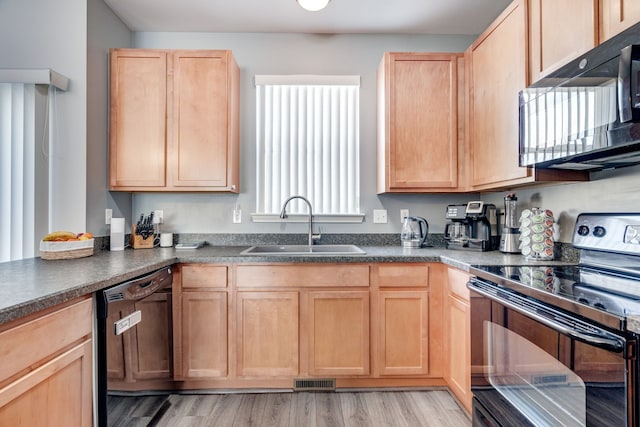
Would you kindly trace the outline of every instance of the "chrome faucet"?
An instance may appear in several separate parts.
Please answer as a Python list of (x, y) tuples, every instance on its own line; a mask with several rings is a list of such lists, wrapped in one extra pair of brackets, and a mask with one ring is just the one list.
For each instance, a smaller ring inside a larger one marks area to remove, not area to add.
[(312, 247), (314, 240), (317, 240), (321, 238), (321, 233), (313, 234), (313, 219), (312, 208), (311, 204), (308, 199), (304, 197), (299, 195), (295, 195), (288, 198), (284, 203), (280, 214), (280, 218), (283, 219), (287, 218), (286, 208), (289, 202), (293, 199), (297, 198), (303, 200), (307, 204), (309, 212), (309, 220), (308, 241), (308, 245)]

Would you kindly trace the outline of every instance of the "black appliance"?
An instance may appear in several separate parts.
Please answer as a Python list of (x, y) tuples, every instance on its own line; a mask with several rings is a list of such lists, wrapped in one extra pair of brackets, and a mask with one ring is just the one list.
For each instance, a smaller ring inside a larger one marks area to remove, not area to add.
[(445, 244), (447, 249), (451, 249), (477, 251), (488, 251), (495, 250), (499, 247), (500, 239), (498, 221), (498, 212), (496, 206), (479, 201), (471, 201), (466, 204), (454, 205), (448, 205), (445, 213), (445, 217), (448, 221), (445, 227)]
[[(97, 328), (97, 410), (99, 427), (120, 425), (121, 421), (115, 418), (117, 411), (112, 410), (118, 405), (127, 405), (122, 400), (135, 399), (136, 393), (124, 392), (111, 389), (110, 378), (119, 377), (119, 371), (126, 370), (125, 353), (128, 353), (124, 341), (133, 342), (129, 339), (133, 333), (153, 337), (161, 342), (171, 344), (171, 331), (169, 327), (156, 337), (157, 325), (152, 328), (153, 333), (145, 333), (140, 328), (152, 326), (145, 323), (145, 300), (152, 298), (162, 292), (167, 294), (163, 300), (171, 302), (172, 271), (169, 266), (103, 290), (96, 292)], [(156, 422), (171, 404), (167, 398), (157, 405), (155, 416), (149, 418), (149, 425)], [(123, 372), (123, 376), (130, 375)]]
[(640, 44), (640, 22), (620, 34), (605, 42), (520, 92), (520, 107), (519, 158), (521, 166), (535, 166), (539, 168), (554, 168), (578, 170), (596, 170), (640, 164)]
[(638, 344), (640, 333), (640, 213), (626, 214), (579, 214), (574, 231), (573, 245), (581, 251), (578, 265), (473, 266), (470, 272), (476, 276), (467, 285), (471, 292), (471, 361), (474, 426), (640, 426), (640, 410)]

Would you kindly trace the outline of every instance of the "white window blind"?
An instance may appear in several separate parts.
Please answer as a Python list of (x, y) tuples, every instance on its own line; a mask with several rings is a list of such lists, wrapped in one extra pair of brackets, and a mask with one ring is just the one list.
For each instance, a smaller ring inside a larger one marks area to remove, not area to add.
[[(336, 215), (359, 214), (359, 76), (256, 76), (257, 160), (257, 214), (275, 214), (280, 212), (283, 203), (289, 196), (304, 195), (312, 203), (314, 214)], [(306, 203), (293, 199), (288, 208), (288, 213), (307, 213)]]
[(49, 154), (51, 137), (54, 127), (50, 125), (50, 117), (55, 117), (55, 94), (57, 90), (66, 90), (69, 82), (67, 78), (49, 69), (34, 69), (24, 70), (0, 70), (0, 236), (0, 262), (16, 260), (37, 256), (40, 240), (49, 230), (50, 203)]
[(33, 194), (35, 171), (35, 107), (34, 99), (35, 85), (0, 83), (0, 236), (0, 262), (9, 261), (34, 255), (34, 207)]

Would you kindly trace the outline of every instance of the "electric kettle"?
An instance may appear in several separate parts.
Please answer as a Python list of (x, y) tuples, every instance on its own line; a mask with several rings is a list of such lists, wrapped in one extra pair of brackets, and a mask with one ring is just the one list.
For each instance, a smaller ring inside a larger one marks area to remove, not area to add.
[(425, 245), (427, 239), (429, 226), (425, 218), (409, 216), (405, 218), (401, 234), (401, 238), (402, 246), (406, 248), (419, 248)]

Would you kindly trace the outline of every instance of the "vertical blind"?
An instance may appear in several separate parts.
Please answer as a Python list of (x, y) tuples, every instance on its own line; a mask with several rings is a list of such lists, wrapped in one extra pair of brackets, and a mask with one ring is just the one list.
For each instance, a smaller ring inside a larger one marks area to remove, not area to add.
[(0, 262), (8, 261), (33, 256), (34, 252), (35, 208), (34, 196), (35, 160), (36, 143), (35, 138), (35, 84), (0, 83), (0, 237)]
[[(257, 160), (257, 213), (270, 214), (279, 213), (283, 203), (289, 196), (304, 195), (311, 203), (315, 214), (354, 214), (359, 213), (359, 76), (256, 76)], [(289, 213), (306, 213), (306, 205), (298, 200), (293, 200), (288, 208)]]

